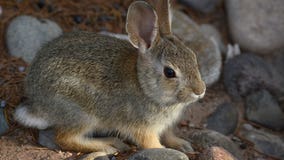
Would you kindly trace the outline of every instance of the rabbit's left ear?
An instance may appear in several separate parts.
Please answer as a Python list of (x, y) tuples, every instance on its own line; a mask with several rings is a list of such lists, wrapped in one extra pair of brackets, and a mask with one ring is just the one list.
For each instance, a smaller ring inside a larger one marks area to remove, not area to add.
[(170, 5), (170, 0), (155, 0), (153, 1), (158, 17), (158, 21), (160, 33), (162, 35), (168, 35), (172, 33), (171, 30), (171, 25), (172, 17)]
[(153, 46), (155, 41), (159, 39), (158, 28), (158, 19), (156, 13), (152, 7), (147, 3), (143, 1), (137, 1), (132, 3), (128, 9), (127, 19), (126, 22), (126, 30), (128, 34), (130, 41), (134, 47), (138, 48), (143, 54), (147, 49), (148, 49)]

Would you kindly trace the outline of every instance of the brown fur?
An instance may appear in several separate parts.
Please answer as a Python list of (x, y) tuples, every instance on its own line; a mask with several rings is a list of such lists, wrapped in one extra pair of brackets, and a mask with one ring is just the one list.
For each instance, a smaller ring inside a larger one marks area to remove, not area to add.
[[(158, 25), (155, 10), (145, 2), (134, 2), (130, 7), (127, 22), (128, 31), (131, 38), (131, 43), (111, 37), (87, 32), (77, 32), (66, 34), (43, 47), (36, 56), (30, 67), (25, 83), (25, 91), (28, 101), (16, 110), (15, 117), (22, 124), (30, 127), (45, 128), (52, 128), (56, 130), (56, 142), (64, 149), (84, 152), (101, 151), (112, 153), (127, 148), (124, 143), (116, 138), (90, 138), (86, 136), (93, 132), (105, 134), (116, 132), (123, 137), (130, 139), (143, 148), (161, 148), (160, 136), (177, 121), (186, 106), (202, 97), (205, 91), (205, 86), (200, 76), (197, 65), (195, 54), (172, 34), (164, 34), (157, 30)], [(164, 134), (163, 138), (166, 146), (186, 150), (189, 143), (170, 134)], [(164, 74), (164, 67), (171, 67), (176, 73), (176, 78), (167, 78)], [(145, 26), (141, 21), (148, 21)], [(168, 15), (163, 15), (166, 20)]]

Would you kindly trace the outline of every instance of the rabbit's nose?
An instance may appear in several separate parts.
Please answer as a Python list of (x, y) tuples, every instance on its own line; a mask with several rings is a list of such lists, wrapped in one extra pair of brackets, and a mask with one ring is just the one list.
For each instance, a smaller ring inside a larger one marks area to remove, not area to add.
[(192, 88), (194, 94), (197, 96), (202, 98), (204, 96), (206, 89), (205, 83), (202, 81), (198, 84), (196, 85)]

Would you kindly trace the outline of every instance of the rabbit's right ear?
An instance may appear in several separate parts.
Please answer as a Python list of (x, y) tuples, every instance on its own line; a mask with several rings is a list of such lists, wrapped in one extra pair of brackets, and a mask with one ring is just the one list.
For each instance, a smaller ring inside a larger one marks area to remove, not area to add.
[(158, 20), (157, 15), (153, 8), (147, 3), (143, 1), (137, 1), (132, 3), (128, 9), (128, 11), (126, 23), (126, 30), (128, 34), (130, 41), (134, 47), (138, 48), (143, 54), (147, 49), (151, 48), (155, 41), (159, 39), (158, 28)]

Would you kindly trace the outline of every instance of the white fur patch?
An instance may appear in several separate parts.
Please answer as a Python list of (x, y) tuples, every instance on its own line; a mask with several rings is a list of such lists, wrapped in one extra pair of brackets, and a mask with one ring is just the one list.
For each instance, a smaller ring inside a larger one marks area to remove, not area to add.
[(39, 117), (37, 117), (29, 113), (28, 112), (26, 107), (24, 106), (21, 107), (16, 109), (15, 115), (15, 119), (20, 123), (26, 126), (31, 127), (35, 127), (39, 129), (46, 129), (49, 125), (47, 121)]

